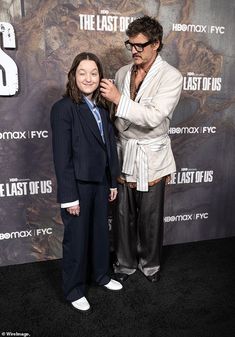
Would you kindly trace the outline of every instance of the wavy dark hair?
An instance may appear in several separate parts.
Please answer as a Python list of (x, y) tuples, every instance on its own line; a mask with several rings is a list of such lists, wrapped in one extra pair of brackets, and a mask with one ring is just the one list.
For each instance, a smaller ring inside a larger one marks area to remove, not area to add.
[[(76, 70), (82, 60), (91, 60), (95, 62), (97, 66), (100, 80), (103, 78), (103, 69), (101, 63), (99, 59), (95, 54), (88, 52), (83, 52), (79, 54), (74, 58), (74, 59), (71, 67), (68, 73), (68, 81), (66, 87), (66, 91), (64, 95), (65, 96), (69, 96), (74, 102), (79, 103), (82, 101), (82, 94), (81, 90), (77, 87), (76, 80)], [(106, 107), (106, 103), (105, 101), (100, 94), (99, 86), (94, 92), (92, 97), (96, 103)]]
[(162, 26), (156, 19), (146, 15), (145, 16), (138, 18), (129, 24), (125, 34), (129, 37), (134, 37), (139, 34), (141, 33), (146, 36), (149, 40), (155, 41), (159, 41), (160, 44), (157, 51), (159, 52), (162, 49), (163, 45), (162, 41), (163, 33), (163, 28)]

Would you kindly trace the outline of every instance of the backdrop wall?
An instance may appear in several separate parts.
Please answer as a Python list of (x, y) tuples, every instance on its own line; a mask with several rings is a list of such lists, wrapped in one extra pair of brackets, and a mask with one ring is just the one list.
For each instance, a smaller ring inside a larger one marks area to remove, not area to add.
[(164, 47), (161, 54), (167, 61), (179, 69), (184, 77), (182, 97), (175, 111), (170, 130), (173, 148), (177, 164), (177, 171), (173, 176), (171, 184), (167, 186), (165, 214), (165, 244), (170, 244), (226, 237), (235, 235), (234, 216), (235, 185), (234, 180), (235, 153), (234, 149), (235, 135), (234, 104), (235, 100), (234, 87), (234, 27), (235, 7), (233, 1), (207, 0), (161, 0), (132, 1), (52, 0), (5, 0), (0, 3), (0, 149), (0, 265), (6, 265), (60, 258), (63, 227), (60, 217), (59, 207), (56, 203), (56, 184), (52, 159), (51, 136), (49, 120), (50, 109), (53, 103), (60, 98), (65, 88), (67, 72), (75, 55), (83, 51), (91, 51), (99, 56), (104, 66), (106, 77), (113, 78), (118, 68), (131, 61), (130, 54), (124, 47), (126, 26), (134, 19), (145, 14), (156, 17), (164, 27)]

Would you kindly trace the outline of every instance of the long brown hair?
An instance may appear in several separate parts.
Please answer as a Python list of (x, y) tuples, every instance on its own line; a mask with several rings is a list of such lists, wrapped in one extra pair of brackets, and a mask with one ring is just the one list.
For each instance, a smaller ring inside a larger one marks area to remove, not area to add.
[[(76, 70), (82, 60), (91, 60), (95, 62), (97, 66), (100, 80), (103, 78), (103, 69), (101, 63), (99, 59), (95, 54), (87, 52), (83, 52), (79, 54), (74, 58), (74, 59), (71, 67), (68, 73), (68, 81), (66, 87), (66, 91), (64, 96), (69, 96), (74, 102), (79, 103), (82, 101), (82, 94), (81, 90), (77, 87), (76, 80)], [(100, 94), (99, 86), (94, 92), (92, 98), (95, 100), (96, 104), (100, 104), (105, 107), (106, 107), (106, 103), (105, 101)]]

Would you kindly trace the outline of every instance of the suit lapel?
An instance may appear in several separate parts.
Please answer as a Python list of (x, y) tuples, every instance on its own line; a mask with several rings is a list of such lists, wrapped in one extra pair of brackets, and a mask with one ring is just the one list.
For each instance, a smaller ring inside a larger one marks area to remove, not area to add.
[(108, 137), (108, 127), (106, 115), (106, 111), (102, 108), (99, 107), (100, 114), (102, 121), (104, 136), (106, 144), (107, 143)]
[(153, 78), (156, 74), (163, 63), (163, 61), (160, 55), (159, 54), (151, 67), (149, 71), (144, 79), (143, 83), (141, 85), (137, 95), (135, 99), (136, 102), (138, 102), (143, 94), (145, 90), (150, 84), (152, 82)]
[(130, 68), (127, 73), (124, 80), (123, 88), (122, 93), (123, 91), (124, 96), (130, 97), (130, 86), (131, 70), (133, 68)]
[[(105, 147), (105, 145), (102, 139), (97, 123), (94, 116), (93, 115), (86, 103), (85, 102), (78, 106), (77, 104), (77, 108), (78, 112), (82, 119), (84, 124), (90, 129), (93, 134), (97, 139), (102, 146)], [(103, 122), (103, 117), (102, 120)]]
[(110, 157), (110, 143), (109, 132), (109, 128), (107, 116), (106, 114), (108, 113), (102, 108), (99, 108), (100, 113), (102, 121), (103, 126), (103, 130), (104, 134), (105, 144), (103, 142), (103, 144), (105, 147), (109, 157)]

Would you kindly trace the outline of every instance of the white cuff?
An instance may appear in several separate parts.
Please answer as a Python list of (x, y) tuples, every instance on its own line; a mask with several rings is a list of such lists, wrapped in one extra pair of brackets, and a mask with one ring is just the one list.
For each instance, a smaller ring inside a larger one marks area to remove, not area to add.
[(66, 208), (74, 206), (79, 205), (79, 200), (77, 200), (75, 201), (66, 203), (62, 203), (61, 206), (61, 208)]
[(131, 102), (130, 98), (123, 95), (122, 94), (117, 108), (117, 110), (115, 116), (117, 117), (124, 118), (124, 120), (126, 116), (129, 109), (129, 105), (130, 107)]

